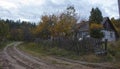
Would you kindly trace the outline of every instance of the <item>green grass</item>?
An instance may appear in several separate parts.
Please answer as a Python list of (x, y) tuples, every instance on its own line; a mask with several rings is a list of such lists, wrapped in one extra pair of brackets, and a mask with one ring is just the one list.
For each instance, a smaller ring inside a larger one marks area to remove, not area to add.
[(2, 51), (6, 45), (12, 42), (13, 41), (5, 41), (7, 42), (2, 42), (0, 45), (0, 51)]
[(71, 57), (76, 54), (72, 53), (74, 52), (67, 51), (63, 49), (61, 49), (57, 47), (52, 48), (48, 48), (40, 44), (39, 45), (34, 43), (24, 43), (20, 46), (18, 47), (23, 50), (32, 54), (38, 55), (41, 56), (45, 56), (50, 55), (55, 56), (64, 57), (71, 56)]
[(77, 55), (73, 52), (58, 48), (59, 47), (48, 48), (47, 46), (43, 46), (42, 44), (29, 43), (25, 43), (20, 46), (18, 47), (24, 51), (32, 54), (40, 57), (49, 56), (47, 55), (52, 56), (54, 56), (63, 57), (71, 59), (84, 61), (91, 62), (108, 62), (109, 61), (110, 62), (114, 59), (112, 55), (111, 57), (111, 54), (109, 54), (105, 56), (98, 56), (94, 54), (89, 54), (81, 55)]
[[(9, 41), (5, 42), (2, 42), (0, 45), (0, 52), (3, 50), (6, 45), (12, 42), (13, 41)], [(0, 64), (0, 69), (2, 69), (1, 62)]]
[(0, 62), (0, 69), (2, 69), (2, 66)]
[(120, 67), (120, 39), (119, 41), (111, 43), (109, 43), (108, 47), (108, 51), (111, 56), (113, 59), (112, 61), (114, 66), (118, 67), (119, 69)]
[[(43, 45), (43, 44), (40, 43), (38, 44), (30, 42), (32, 43), (24, 43), (20, 45), (22, 46), (18, 46), (19, 48), (26, 52), (38, 57), (43, 58), (47, 56), (55, 56), (67, 58), (77, 60), (91, 62), (95, 62), (99, 63), (98, 62), (100, 63), (105, 62), (110, 63), (117, 68), (120, 68), (120, 41), (116, 41), (118, 42), (110, 43), (108, 45), (108, 54), (105, 56), (100, 56), (93, 54), (88, 54), (80, 55), (80, 56), (75, 54), (74, 52), (69, 51), (62, 49), (61, 49), (57, 47), (55, 47), (51, 48)], [(54, 61), (51, 63), (55, 64), (58, 62)]]
[(0, 69), (2, 69), (2, 64), (0, 62)]

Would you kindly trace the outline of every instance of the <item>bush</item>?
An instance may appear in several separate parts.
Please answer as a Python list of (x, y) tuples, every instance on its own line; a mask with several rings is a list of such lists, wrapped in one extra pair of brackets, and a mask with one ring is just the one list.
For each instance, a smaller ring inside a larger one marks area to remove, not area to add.
[(52, 48), (48, 51), (50, 51), (49, 54), (61, 56), (64, 56), (68, 54), (69, 53), (65, 51), (65, 50), (57, 48), (58, 47), (53, 47), (55, 48)]
[(119, 60), (120, 61), (119, 57), (120, 59), (120, 39), (119, 41), (112, 43), (109, 44), (108, 49), (108, 53), (112, 55), (110, 56), (113, 56), (116, 60), (117, 62)]

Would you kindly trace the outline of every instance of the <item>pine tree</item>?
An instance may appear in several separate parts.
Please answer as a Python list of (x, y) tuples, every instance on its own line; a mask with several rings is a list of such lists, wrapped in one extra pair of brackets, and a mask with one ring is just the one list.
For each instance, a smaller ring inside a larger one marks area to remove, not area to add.
[(99, 8), (94, 8), (96, 9), (92, 8), (90, 17), (89, 18), (90, 23), (99, 23), (100, 24), (102, 22), (103, 18), (101, 11), (100, 12)]
[[(103, 37), (103, 33), (101, 31), (102, 27), (101, 29), (101, 23), (103, 19), (103, 17), (101, 11), (100, 12), (99, 8), (95, 8), (95, 10), (93, 7), (90, 13), (91, 14), (89, 18), (90, 26), (90, 33), (91, 37), (98, 38), (102, 38)], [(95, 27), (92, 26), (97, 26), (97, 28)]]

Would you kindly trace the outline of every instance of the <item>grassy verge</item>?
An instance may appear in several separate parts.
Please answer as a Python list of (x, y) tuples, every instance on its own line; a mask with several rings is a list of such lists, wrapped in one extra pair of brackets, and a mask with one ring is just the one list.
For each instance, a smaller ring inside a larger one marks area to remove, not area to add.
[(39, 56), (49, 56), (47, 55), (51, 56), (49, 55), (55, 56), (64, 57), (68, 57), (68, 56), (72, 58), (75, 54), (73, 52), (67, 51), (66, 50), (55, 47), (53, 48), (49, 48), (45, 47), (40, 44), (39, 45), (34, 43), (23, 43), (23, 45), (22, 43), (20, 47), (19, 45), (19, 48), (26, 52)]
[(92, 54), (88, 54), (80, 56), (81, 55), (77, 55), (73, 52), (64, 50), (65, 49), (61, 49), (57, 47), (52, 48), (48, 48), (40, 44), (39, 45), (34, 43), (25, 43), (20, 46), (18, 47), (21, 49), (32, 54), (35, 54), (41, 56), (45, 56), (50, 55), (55, 56), (68, 58), (76, 60), (79, 60), (91, 62), (101, 62), (108, 61), (112, 61), (113, 57), (112, 58), (111, 54), (106, 55), (108, 56), (99, 56)]
[[(46, 56), (55, 56), (67, 58), (77, 60), (91, 62), (98, 62), (96, 63), (100, 62), (98, 63), (103, 62), (112, 63), (115, 67), (119, 68), (120, 66), (120, 58), (119, 60), (120, 56), (120, 41), (117, 41), (119, 42), (115, 42), (114, 44), (109, 44), (108, 49), (108, 55), (104, 56), (98, 56), (94, 54), (89, 54), (81, 55), (77, 55), (73, 52), (58, 48), (59, 47), (48, 48), (48, 47), (41, 44), (31, 43), (24, 43), (20, 46), (18, 47), (21, 49), (26, 52), (31, 54), (35, 56), (37, 56), (41, 58), (44, 58)], [(53, 63), (55, 63), (54, 61)]]
[(112, 57), (112, 59), (113, 65), (119, 68), (120, 68), (120, 40), (118, 41), (113, 43), (109, 43), (108, 47), (108, 51), (109, 53)]
[(1, 62), (0, 64), (0, 69), (2, 69)]
[(13, 41), (5, 41), (7, 42), (2, 42), (0, 45), (0, 51), (2, 51), (6, 45), (12, 42)]
[[(6, 45), (12, 42), (13, 41), (9, 41), (5, 42), (2, 42), (0, 45), (0, 52), (3, 50)], [(2, 69), (2, 65), (0, 61), (0, 69)]]

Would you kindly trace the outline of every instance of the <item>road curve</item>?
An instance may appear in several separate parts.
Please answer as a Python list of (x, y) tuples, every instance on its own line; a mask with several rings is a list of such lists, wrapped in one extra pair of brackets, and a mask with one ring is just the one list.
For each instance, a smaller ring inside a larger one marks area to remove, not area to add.
[(37, 60), (36, 60), (30, 56), (28, 56), (19, 51), (16, 47), (17, 46), (22, 43), (20, 42), (14, 42), (16, 43), (12, 43), (5, 47), (4, 51), (3, 51), (6, 56), (6, 57), (10, 63), (14, 68), (15, 69), (60, 69), (55, 67), (56, 66), (51, 66), (47, 64), (43, 63), (45, 62), (40, 62)]
[(63, 65), (61, 63), (57, 64), (54, 64), (50, 63), (50, 61), (45, 60), (34, 57), (28, 54), (23, 52), (24, 51), (19, 51), (21, 50), (17, 49), (16, 45), (17, 46), (23, 42), (14, 42), (10, 44), (5, 47), (3, 53), (2, 54), (2, 58), (3, 58), (5, 62), (3, 64), (3, 69), (94, 69), (80, 64), (78, 64), (72, 63), (60, 60), (59, 60), (52, 58), (48, 58), (50, 59), (54, 60), (53, 59), (59, 62), (68, 63)]

